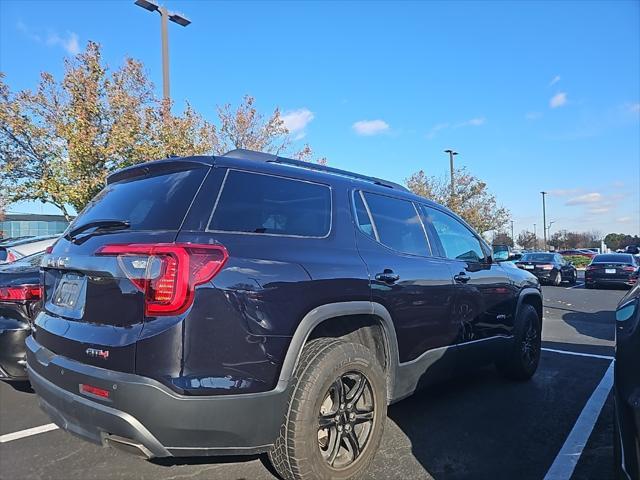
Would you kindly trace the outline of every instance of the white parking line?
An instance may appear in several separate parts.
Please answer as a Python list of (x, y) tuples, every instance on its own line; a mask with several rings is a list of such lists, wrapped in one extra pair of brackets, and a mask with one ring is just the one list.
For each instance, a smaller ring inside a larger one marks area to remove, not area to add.
[(0, 438), (0, 443), (4, 443), (35, 435), (58, 429), (58, 426), (53, 423), (43, 425), (19, 431), (7, 434), (1, 435)]
[(614, 362), (611, 362), (602, 379), (590, 397), (550, 468), (543, 480), (568, 480), (570, 479), (598, 418), (613, 385), (613, 374)]
[(595, 354), (576, 352), (562, 350), (547, 348), (540, 349), (544, 351), (550, 352), (568, 355), (581, 356), (595, 358), (610, 360), (614, 360), (614, 356), (610, 356)]
[(578, 283), (574, 285), (569, 287), (565, 287), (565, 289), (571, 289), (578, 288), (582, 286), (584, 286), (584, 282), (582, 283)]

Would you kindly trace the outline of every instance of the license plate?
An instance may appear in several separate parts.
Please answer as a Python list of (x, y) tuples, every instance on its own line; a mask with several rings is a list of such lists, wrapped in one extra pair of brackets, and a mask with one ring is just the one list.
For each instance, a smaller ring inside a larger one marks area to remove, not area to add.
[(534, 266), (532, 265), (525, 265), (524, 268), (529, 270), (533, 270), (534, 268)]
[(608, 274), (614, 274), (616, 273), (616, 269), (615, 268), (613, 269), (605, 269), (605, 273)]
[(55, 292), (53, 299), (53, 303), (58, 306), (73, 309), (77, 306), (82, 285), (82, 280), (78, 279), (63, 279), (59, 284)]

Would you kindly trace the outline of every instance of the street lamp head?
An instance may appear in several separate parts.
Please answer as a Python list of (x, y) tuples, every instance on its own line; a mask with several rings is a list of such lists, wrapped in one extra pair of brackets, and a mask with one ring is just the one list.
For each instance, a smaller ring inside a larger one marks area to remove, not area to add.
[(153, 0), (135, 0), (135, 4), (151, 12), (156, 11), (159, 9), (159, 5)]
[(182, 14), (174, 12), (169, 13), (169, 20), (170, 20), (184, 27), (188, 26), (191, 22), (187, 17)]
[(444, 152), (449, 154), (452, 155), (458, 155), (458, 152), (456, 152), (450, 149), (445, 150)]

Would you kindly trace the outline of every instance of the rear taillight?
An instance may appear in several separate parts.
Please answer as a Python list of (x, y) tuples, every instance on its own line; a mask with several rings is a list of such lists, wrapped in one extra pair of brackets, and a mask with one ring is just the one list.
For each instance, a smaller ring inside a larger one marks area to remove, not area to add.
[(589, 264), (591, 265), (587, 265), (586, 270), (586, 271), (590, 271), (596, 269), (596, 266)]
[(17, 257), (12, 251), (8, 250), (7, 252), (6, 261), (7, 263), (11, 263), (17, 260)]
[(637, 269), (635, 267), (631, 266), (624, 266), (622, 269), (623, 271), (628, 272), (633, 272)]
[(543, 264), (539, 266), (542, 270), (552, 270), (554, 267), (554, 265), (550, 264)]
[(40, 285), (23, 285), (4, 287), (0, 287), (0, 301), (11, 302), (16, 302), (38, 300), (42, 298), (42, 289)]
[(195, 287), (211, 280), (220, 270), (228, 258), (227, 250), (222, 245), (205, 245), (182, 243), (180, 244), (118, 244), (106, 245), (97, 250), (96, 255), (116, 256), (120, 266), (127, 277), (145, 296), (145, 314), (149, 316), (174, 315), (183, 313), (192, 305)]

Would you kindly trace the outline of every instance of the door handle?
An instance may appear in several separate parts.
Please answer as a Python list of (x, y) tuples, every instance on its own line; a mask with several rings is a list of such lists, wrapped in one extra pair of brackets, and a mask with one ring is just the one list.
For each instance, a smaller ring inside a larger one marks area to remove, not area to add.
[(383, 273), (379, 273), (375, 275), (375, 279), (382, 282), (390, 284), (392, 284), (399, 280), (400, 276), (397, 274), (393, 273), (393, 271), (389, 269), (385, 269)]
[(458, 283), (466, 283), (472, 278), (463, 272), (458, 273), (460, 274), (454, 275), (454, 280)]

